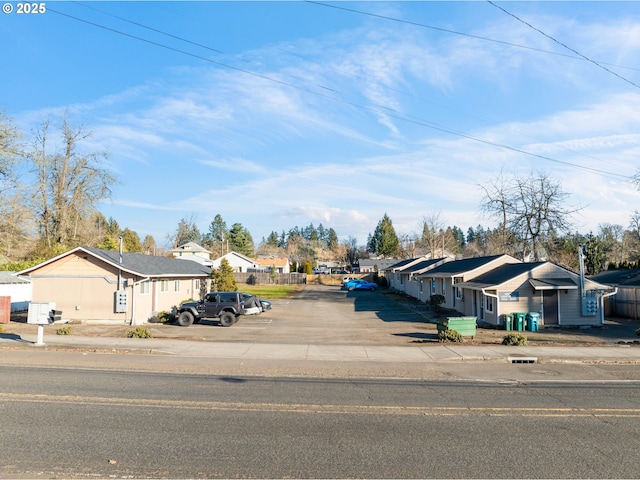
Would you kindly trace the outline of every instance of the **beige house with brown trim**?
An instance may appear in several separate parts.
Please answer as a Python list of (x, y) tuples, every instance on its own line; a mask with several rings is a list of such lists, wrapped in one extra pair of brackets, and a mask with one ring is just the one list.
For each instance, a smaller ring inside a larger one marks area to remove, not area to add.
[(584, 280), (583, 287), (579, 275), (550, 262), (545, 261), (527, 263), (507, 264), (467, 281), (456, 284), (456, 295), (465, 300), (460, 310), (463, 314), (477, 316), (479, 320), (496, 325), (502, 325), (502, 315), (508, 314), (536, 312), (540, 315), (541, 325), (550, 326), (595, 326), (604, 324), (604, 299), (616, 293), (615, 289), (588, 279)]
[(123, 253), (121, 257), (118, 251), (112, 251), (89, 247), (79, 247), (18, 273), (31, 280), (32, 288), (32, 302), (55, 302), (57, 310), (62, 310), (62, 318), (69, 321), (94, 322), (100, 321), (128, 323), (134, 325), (144, 323), (159, 312), (168, 311), (175, 305), (189, 298), (199, 298), (200, 282), (209, 279), (211, 269), (198, 263), (179, 259), (146, 255), (138, 253)]

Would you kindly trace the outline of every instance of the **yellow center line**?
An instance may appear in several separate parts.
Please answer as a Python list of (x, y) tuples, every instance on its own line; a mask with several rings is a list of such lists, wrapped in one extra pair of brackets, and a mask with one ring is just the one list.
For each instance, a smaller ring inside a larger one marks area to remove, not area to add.
[(223, 410), (255, 412), (307, 413), (324, 414), (408, 415), (433, 416), (484, 416), (557, 417), (640, 417), (640, 408), (613, 408), (547, 407), (464, 407), (418, 406), (360, 405), (279, 403), (257, 402), (232, 402), (165, 400), (145, 398), (141, 399), (129, 398), (64, 395), (0, 393), (0, 402), (17, 402), (120, 406), (147, 408), (195, 409), (204, 410)]

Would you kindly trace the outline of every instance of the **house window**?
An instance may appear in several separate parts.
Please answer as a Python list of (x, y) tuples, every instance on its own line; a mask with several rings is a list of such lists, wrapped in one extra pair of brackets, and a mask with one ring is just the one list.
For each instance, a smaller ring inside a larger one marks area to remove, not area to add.
[(179, 292), (180, 290), (180, 282), (179, 280), (175, 280), (174, 283), (174, 292)]
[(151, 281), (147, 280), (141, 283), (140, 284), (140, 294), (143, 295), (148, 295), (150, 292), (150, 282)]
[(435, 295), (436, 293), (436, 283), (435, 279), (432, 279), (431, 282), (431, 295)]
[(442, 295), (446, 297), (446, 280), (443, 279), (442, 282)]
[(169, 291), (169, 282), (167, 279), (163, 279), (160, 283), (160, 292), (164, 293)]
[(459, 300), (462, 300), (463, 296), (463, 289), (455, 285), (460, 283), (464, 280), (460, 277), (456, 277), (454, 280), (454, 288), (455, 298)]
[(419, 285), (419, 291), (422, 295), (423, 291), (423, 282), (424, 281), (420, 280)]
[(494, 298), (489, 296), (486, 296), (486, 311), (490, 313), (493, 313), (494, 309)]

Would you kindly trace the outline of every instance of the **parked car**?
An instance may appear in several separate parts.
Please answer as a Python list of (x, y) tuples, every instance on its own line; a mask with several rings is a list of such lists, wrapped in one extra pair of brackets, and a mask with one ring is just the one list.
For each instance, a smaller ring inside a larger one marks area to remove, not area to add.
[(376, 283), (368, 282), (364, 280), (360, 279), (355, 279), (357, 280), (352, 280), (346, 283), (343, 288), (349, 291), (358, 290), (371, 290), (371, 291), (375, 290), (379, 287)]
[(188, 326), (194, 323), (199, 323), (201, 319), (206, 318), (218, 319), (222, 326), (228, 327), (237, 322), (241, 315), (246, 315), (246, 310), (243, 304), (243, 294), (240, 292), (209, 292), (202, 301), (197, 301), (185, 302), (175, 309), (174, 313), (180, 326)]
[(243, 293), (242, 296), (246, 315), (259, 314), (263, 312), (272, 308), (271, 302), (261, 299), (256, 296), (247, 293)]
[(346, 283), (354, 280), (358, 280), (360, 279), (359, 277), (351, 276), (346, 276), (342, 278), (341, 283), (343, 288)]

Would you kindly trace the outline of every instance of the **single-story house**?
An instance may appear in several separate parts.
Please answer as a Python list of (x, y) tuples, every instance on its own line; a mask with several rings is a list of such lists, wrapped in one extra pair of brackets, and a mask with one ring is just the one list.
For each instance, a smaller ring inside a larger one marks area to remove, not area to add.
[(401, 260), (387, 268), (385, 272), (385, 276), (387, 280), (389, 287), (399, 290), (403, 290), (400, 277), (399, 272), (408, 267), (421, 261), (426, 259), (428, 257), (424, 256), (422, 257), (418, 257), (406, 259)]
[(259, 268), (264, 269), (264, 271), (270, 272), (273, 267), (277, 273), (290, 273), (290, 263), (289, 259), (285, 257), (281, 258), (271, 257), (262, 257), (254, 259), (259, 266)]
[(589, 278), (596, 282), (612, 287), (618, 287), (618, 293), (614, 296), (608, 297), (605, 302), (605, 314), (609, 316), (615, 317), (636, 319), (640, 318), (640, 269), (618, 269), (614, 270), (607, 270)]
[(31, 283), (29, 280), (19, 277), (16, 272), (0, 271), (0, 297), (10, 297), (10, 312), (26, 311), (32, 296), (32, 288)]
[(541, 262), (505, 264), (472, 279), (455, 284), (455, 294), (459, 301), (456, 309), (465, 315), (477, 316), (480, 321), (495, 325), (503, 324), (502, 314), (537, 313), (540, 317), (540, 324), (545, 325), (569, 326), (600, 325), (604, 323), (603, 299), (615, 293), (614, 289), (588, 279), (584, 280), (583, 287), (579, 275), (550, 262)]
[[(449, 261), (449, 258), (443, 257), (444, 258), (427, 259), (421, 258), (416, 262), (412, 262), (396, 270), (393, 274), (395, 284), (394, 288), (403, 292), (415, 298), (419, 298), (420, 292), (420, 283), (418, 276), (427, 272)], [(386, 276), (389, 277), (388, 271)]]
[(154, 256), (137, 253), (125, 253), (89, 247), (78, 247), (18, 273), (32, 281), (32, 302), (55, 302), (57, 310), (62, 310), (62, 318), (71, 321), (109, 321), (142, 324), (161, 311), (169, 311), (171, 307), (189, 298), (199, 298), (200, 283), (209, 279), (210, 269), (197, 262), (186, 261), (173, 258)]
[(426, 302), (430, 300), (431, 296), (438, 294), (444, 297), (443, 308), (454, 309), (460, 311), (465, 311), (464, 301), (454, 285), (467, 281), (507, 263), (522, 263), (508, 254), (499, 255), (470, 258), (446, 262), (421, 274), (416, 276), (416, 281), (419, 282), (418, 295), (419, 299)]
[(399, 263), (399, 259), (388, 259), (384, 258), (376, 259), (368, 258), (370, 259), (359, 259), (357, 265), (352, 266), (353, 273), (372, 273), (377, 272), (381, 275), (384, 275), (384, 272), (395, 264)]
[(264, 268), (255, 260), (233, 251), (232, 251), (212, 261), (212, 268), (215, 269), (219, 268), (223, 258), (226, 259), (229, 264), (233, 269), (234, 272), (257, 272), (264, 271)]

